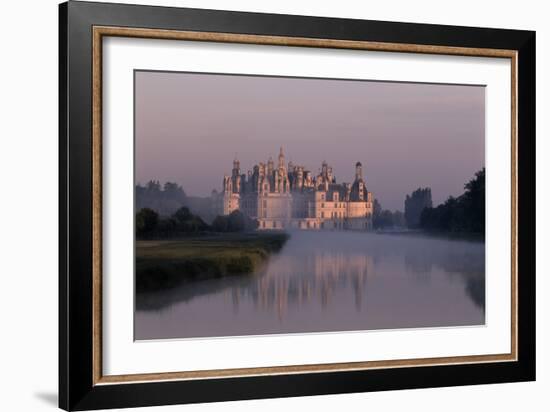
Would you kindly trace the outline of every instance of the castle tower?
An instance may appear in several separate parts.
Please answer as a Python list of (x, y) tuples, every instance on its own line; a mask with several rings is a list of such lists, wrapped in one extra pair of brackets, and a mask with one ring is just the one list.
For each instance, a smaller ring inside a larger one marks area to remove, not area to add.
[(231, 193), (232, 191), (232, 181), (230, 177), (226, 175), (225, 175), (223, 179), (223, 184), (224, 192), (227, 193)]
[(280, 149), (278, 165), (279, 169), (284, 169), (285, 165), (285, 160), (283, 151), (283, 147), (281, 145)]
[(351, 196), (352, 186), (350, 183), (345, 183), (345, 195), (344, 197), (345, 201), (349, 202), (351, 200)]
[(296, 185), (297, 189), (301, 190), (303, 186), (304, 174), (304, 168), (301, 166), (299, 166), (297, 172), (297, 183)]
[(252, 190), (256, 192), (259, 192), (260, 190), (260, 176), (259, 167), (258, 165), (254, 165), (252, 175)]
[(278, 172), (276, 173), (275, 173), (273, 177), (274, 181), (273, 189), (275, 193), (279, 192), (280, 186), (280, 176)]
[(232, 177), (232, 184), (233, 190), (235, 193), (239, 193), (241, 189), (241, 180), (240, 167), (240, 163), (236, 156), (235, 157), (233, 162)]
[(328, 165), (326, 161), (323, 161), (322, 164), (321, 171), (321, 175), (325, 181), (328, 177)]
[(304, 187), (311, 188), (309, 187), (313, 187), (313, 180), (312, 173), (308, 170), (304, 172)]
[(333, 183), (334, 182), (334, 178), (333, 171), (332, 167), (328, 166), (327, 171), (327, 179), (329, 183)]
[(355, 173), (355, 180), (361, 180), (363, 177), (362, 169), (362, 165), (361, 162), (358, 161), (356, 164)]
[(233, 162), (233, 165), (232, 176), (239, 176), (240, 174), (240, 162), (235, 155), (235, 158)]

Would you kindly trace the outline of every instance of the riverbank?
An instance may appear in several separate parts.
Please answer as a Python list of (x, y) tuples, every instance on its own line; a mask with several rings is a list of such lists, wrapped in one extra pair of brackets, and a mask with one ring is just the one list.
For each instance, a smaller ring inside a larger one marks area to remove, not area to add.
[(415, 236), (429, 238), (434, 238), (450, 240), (460, 240), (480, 242), (485, 242), (485, 235), (482, 233), (452, 232), (433, 231), (411, 230), (398, 230), (384, 231), (380, 230), (375, 232), (376, 234), (383, 235), (410, 236)]
[(176, 240), (142, 240), (136, 242), (136, 292), (144, 292), (172, 288), (184, 282), (198, 280), (256, 273), (264, 266), (271, 255), (280, 251), (288, 239), (289, 235), (282, 233), (237, 233), (233, 234), (214, 234), (207, 236), (188, 237)]

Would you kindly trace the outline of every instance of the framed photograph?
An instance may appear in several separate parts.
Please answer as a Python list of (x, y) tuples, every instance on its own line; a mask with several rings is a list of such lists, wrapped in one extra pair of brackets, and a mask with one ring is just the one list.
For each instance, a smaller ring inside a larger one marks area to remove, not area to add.
[(535, 380), (535, 32), (524, 31), (69, 1), (60, 5), (60, 147), (59, 404), (65, 410), (80, 410)]

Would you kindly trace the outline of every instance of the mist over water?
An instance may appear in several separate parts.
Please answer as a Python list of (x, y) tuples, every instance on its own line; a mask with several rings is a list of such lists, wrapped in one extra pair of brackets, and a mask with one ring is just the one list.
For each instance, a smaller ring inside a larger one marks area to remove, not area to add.
[(485, 243), (407, 235), (384, 235), (368, 233), (338, 232), (301, 232), (291, 232), (291, 237), (279, 254), (272, 255), (266, 267), (254, 274), (197, 281), (166, 291), (138, 294), (136, 300), (135, 339), (153, 339), (228, 336), (427, 327), (481, 325), (485, 323)]

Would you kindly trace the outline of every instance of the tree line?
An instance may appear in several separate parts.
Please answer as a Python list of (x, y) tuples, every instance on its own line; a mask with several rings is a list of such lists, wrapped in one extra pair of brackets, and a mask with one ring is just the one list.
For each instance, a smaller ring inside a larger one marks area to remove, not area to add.
[(435, 207), (427, 207), (422, 210), (420, 217), (420, 227), (425, 230), (430, 231), (455, 232), (483, 234), (485, 231), (485, 168), (475, 173), (475, 177), (464, 185), (465, 192), (460, 196), (455, 198), (451, 196), (442, 204)]
[(420, 218), (423, 210), (427, 208), (432, 208), (433, 204), (432, 203), (431, 188), (419, 188), (405, 197), (404, 208), (405, 212), (404, 214), (407, 227), (411, 229), (416, 229), (420, 227)]
[(403, 212), (397, 210), (393, 211), (387, 210), (383, 210), (381, 205), (376, 198), (373, 203), (373, 213), (372, 220), (374, 230), (386, 229), (405, 228), (406, 224)]
[(163, 238), (181, 236), (192, 234), (219, 232), (242, 232), (256, 229), (258, 225), (256, 220), (251, 219), (238, 210), (233, 211), (232, 213), (226, 216), (217, 216), (209, 226), (203, 219), (193, 213), (186, 207), (181, 207), (169, 217), (164, 217), (151, 208), (141, 208), (136, 215), (136, 236), (139, 238)]
[(168, 216), (174, 213), (183, 206), (185, 206), (188, 200), (188, 198), (183, 188), (176, 183), (171, 182), (167, 182), (162, 185), (159, 181), (151, 180), (143, 186), (139, 184), (135, 186), (136, 204), (136, 208), (139, 209), (147, 208), (152, 209), (164, 216)]
[[(373, 228), (377, 230), (398, 228), (421, 229), (427, 231), (476, 233), (485, 233), (485, 167), (464, 185), (465, 192), (459, 197), (449, 197), (444, 203), (433, 208), (431, 188), (418, 188), (405, 198), (404, 212), (384, 210), (376, 198), (373, 202)], [(150, 181), (144, 186), (136, 185), (136, 205), (139, 210), (136, 216), (136, 234), (141, 237), (170, 236), (181, 234), (205, 232), (236, 232), (257, 229), (258, 222), (248, 217), (238, 210), (227, 216), (216, 216), (209, 225), (200, 217), (192, 213), (186, 204), (190, 201), (182, 187), (175, 183), (167, 182), (162, 186), (159, 181)]]
[(404, 203), (404, 213), (397, 211), (383, 210), (378, 200), (374, 199), (373, 212), (373, 229), (386, 229), (399, 228), (418, 229), (433, 232), (446, 232), (483, 234), (485, 230), (485, 168), (475, 173), (473, 178), (464, 185), (465, 192), (457, 197), (449, 197), (444, 203), (437, 206), (433, 206), (431, 190), (429, 187), (419, 188), (406, 196)]

